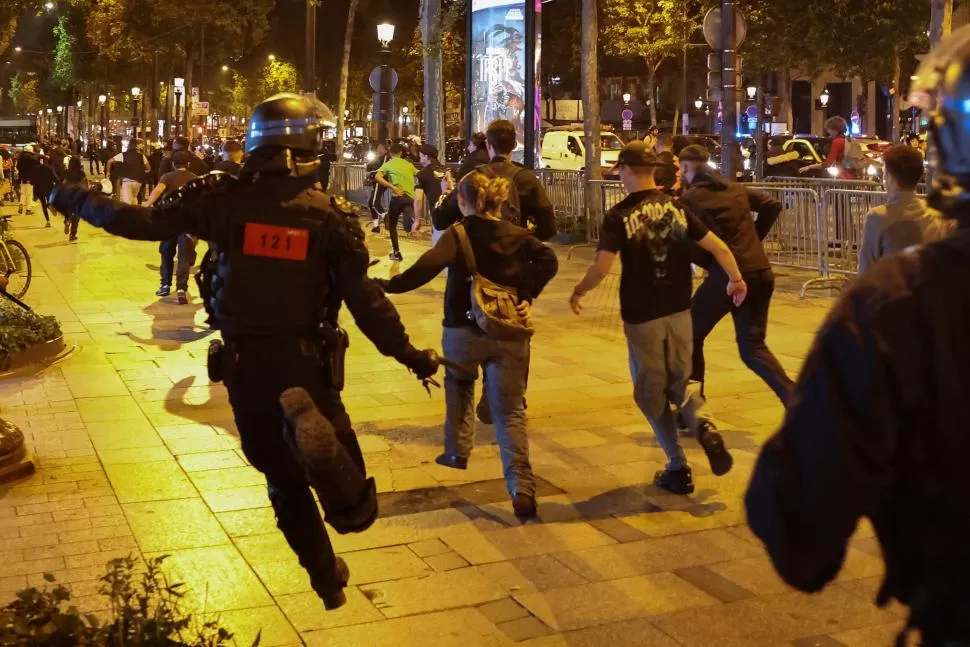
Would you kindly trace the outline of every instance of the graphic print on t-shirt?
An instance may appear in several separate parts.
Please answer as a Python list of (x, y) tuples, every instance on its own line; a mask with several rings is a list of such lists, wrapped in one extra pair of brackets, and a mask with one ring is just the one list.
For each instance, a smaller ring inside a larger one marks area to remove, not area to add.
[(667, 256), (671, 241), (685, 240), (687, 232), (687, 219), (684, 211), (672, 202), (644, 202), (623, 217), (627, 236), (632, 241), (645, 242), (654, 262), (654, 270), (656, 278), (665, 278), (667, 274)]

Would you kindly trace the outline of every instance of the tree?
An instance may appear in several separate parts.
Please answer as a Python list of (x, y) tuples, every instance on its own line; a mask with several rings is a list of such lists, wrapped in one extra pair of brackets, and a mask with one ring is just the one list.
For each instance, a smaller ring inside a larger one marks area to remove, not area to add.
[(61, 14), (58, 18), (53, 30), (56, 40), (53, 66), (50, 77), (51, 83), (60, 90), (65, 90), (74, 83), (75, 77), (74, 59), (75, 55), (75, 38), (69, 29), (67, 16)]
[[(646, 66), (648, 96), (655, 97), (655, 83), (656, 73), (665, 60), (681, 53), (688, 37), (700, 27), (700, 20), (695, 12), (687, 11), (683, 1), (673, 0), (602, 0), (604, 24), (603, 33), (606, 53), (617, 56), (641, 58)], [(656, 101), (650, 101), (651, 123), (657, 122)]]
[(301, 84), (299, 74), (294, 64), (279, 58), (270, 61), (264, 67), (258, 83), (258, 92), (261, 100), (278, 93), (285, 92), (298, 92)]
[(39, 81), (36, 74), (19, 72), (10, 78), (10, 86), (9, 95), (14, 107), (15, 111), (22, 114), (39, 111), (42, 106), (38, 91), (39, 89)]
[(19, 21), (29, 7), (33, 6), (34, 3), (29, 0), (3, 0), (0, 4), (0, 52), (6, 51), (16, 34)]
[[(598, 73), (598, 9), (596, 0), (583, 0), (582, 7), (581, 67), (582, 75), (582, 98), (584, 106), (585, 164), (586, 179), (595, 180), (602, 180), (601, 157), (599, 82)], [(598, 208), (600, 202), (594, 194), (596, 187), (592, 182), (586, 182), (586, 203), (590, 208), (592, 217), (599, 217)]]
[(338, 95), (336, 120), (337, 118), (337, 132), (336, 151), (339, 158), (343, 155), (345, 122), (344, 114), (346, 109), (348, 92), (348, 83), (350, 67), (350, 58), (354, 24), (358, 4), (358, 0), (349, 0), (348, 13), (345, 29)]

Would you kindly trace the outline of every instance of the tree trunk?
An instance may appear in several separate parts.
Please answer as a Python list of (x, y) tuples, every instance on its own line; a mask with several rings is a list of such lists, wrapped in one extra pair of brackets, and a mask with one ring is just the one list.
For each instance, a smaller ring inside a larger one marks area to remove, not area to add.
[(893, 87), (895, 90), (891, 100), (891, 123), (892, 143), (899, 143), (900, 139), (900, 119), (901, 57), (898, 49), (894, 49), (893, 56)]
[[(648, 94), (650, 121), (651, 126), (657, 125), (657, 114), (655, 96), (655, 82), (657, 67), (647, 60), (647, 72), (646, 89)], [(673, 132), (676, 132), (676, 124), (674, 124)]]
[(425, 140), (443, 153), (445, 149), (444, 99), (445, 91), (442, 71), (441, 34), (440, 26), (441, 20), (441, 0), (422, 0), (420, 21), (424, 54), (424, 96)]
[(791, 84), (792, 82), (790, 69), (785, 68), (781, 73), (779, 81), (780, 105), (781, 118), (783, 117), (788, 131), (791, 132), (793, 128), (793, 117), (791, 101)]
[(942, 38), (950, 34), (952, 29), (953, 0), (931, 0), (931, 10), (930, 43), (931, 49), (936, 47)]
[[(584, 106), (585, 164), (586, 180), (602, 180), (601, 160), (599, 79), (598, 72), (598, 0), (582, 0), (582, 29), (580, 62), (582, 82), (582, 99)], [(586, 186), (585, 202), (588, 214), (588, 231), (592, 231), (591, 224), (601, 222), (602, 217), (599, 187), (587, 181)]]
[(337, 122), (336, 154), (338, 161), (343, 161), (345, 121), (344, 114), (346, 108), (350, 58), (355, 17), (358, 4), (358, 0), (350, 0), (345, 30), (344, 46), (341, 67), (336, 116)]
[(196, 53), (194, 44), (188, 48), (185, 61), (184, 82), (184, 91), (182, 97), (182, 107), (181, 122), (182, 134), (186, 136), (190, 142), (193, 140), (194, 132), (191, 119), (192, 107), (192, 93), (193, 71)]

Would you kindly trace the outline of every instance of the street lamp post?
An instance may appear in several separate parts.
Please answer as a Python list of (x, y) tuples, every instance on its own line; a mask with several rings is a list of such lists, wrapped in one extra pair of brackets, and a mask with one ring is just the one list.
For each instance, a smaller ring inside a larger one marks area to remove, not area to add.
[(393, 118), (392, 106), (393, 102), (391, 72), (389, 63), (390, 59), (390, 53), (389, 45), (394, 36), (395, 26), (387, 22), (377, 25), (378, 39), (382, 45), (380, 71), (380, 86), (378, 113), (378, 141), (385, 144), (388, 138), (388, 121)]
[(105, 119), (106, 121), (106, 107), (107, 95), (101, 94), (98, 98), (100, 109), (100, 146), (102, 147), (106, 146)]
[(82, 138), (83, 129), (82, 112), (83, 100), (79, 98), (76, 103), (77, 110), (76, 139), (79, 142)]
[(819, 98), (819, 103), (822, 109), (826, 109), (828, 105), (830, 98), (829, 92), (827, 87), (825, 87)]
[(181, 125), (180, 120), (181, 116), (180, 112), (181, 106), (181, 99), (184, 88), (184, 79), (180, 77), (176, 77), (174, 80), (175, 108), (175, 136), (178, 137), (181, 133)]
[(136, 86), (131, 88), (132, 104), (132, 115), (131, 120), (132, 134), (132, 138), (135, 139), (138, 137), (138, 129), (140, 125), (138, 114), (138, 105), (141, 92), (139, 87)]
[(57, 113), (57, 120), (55, 130), (55, 137), (64, 133), (62, 123), (62, 119), (65, 114), (64, 108), (61, 104), (56, 107)]

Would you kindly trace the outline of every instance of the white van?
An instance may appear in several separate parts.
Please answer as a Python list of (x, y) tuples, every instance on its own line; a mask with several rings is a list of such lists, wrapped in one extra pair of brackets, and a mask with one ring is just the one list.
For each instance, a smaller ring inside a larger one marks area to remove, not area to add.
[[(550, 169), (563, 170), (582, 170), (585, 166), (585, 156), (584, 133), (582, 127), (561, 127), (544, 131), (541, 152), (541, 167)], [(615, 165), (620, 151), (623, 147), (623, 142), (615, 133), (603, 129), (600, 134), (601, 144), (601, 165), (604, 172)]]

